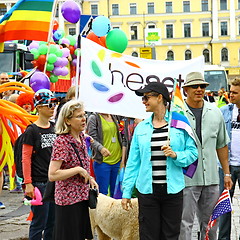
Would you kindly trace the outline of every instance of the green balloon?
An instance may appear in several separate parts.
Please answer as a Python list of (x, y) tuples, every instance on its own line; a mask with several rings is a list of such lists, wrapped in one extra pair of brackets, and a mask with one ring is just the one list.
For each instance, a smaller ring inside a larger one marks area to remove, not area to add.
[(73, 35), (69, 35), (65, 37), (70, 41), (70, 45), (74, 46), (76, 42), (76, 37), (72, 36)]
[(49, 48), (49, 53), (53, 53), (56, 54), (56, 53), (58, 49), (55, 45), (51, 44)]
[(57, 60), (57, 56), (55, 54), (51, 53), (48, 55), (48, 60), (47, 58), (48, 63), (51, 63), (52, 64), (56, 62)]
[(42, 55), (47, 54), (48, 50), (48, 49), (47, 45), (43, 44), (41, 44), (38, 49), (38, 50), (41, 56)]
[(63, 53), (60, 49), (57, 49), (56, 53), (54, 54), (58, 57), (62, 57)]
[(74, 53), (77, 57), (77, 53), (79, 52), (79, 56), (81, 56), (81, 49), (75, 49)]
[(47, 62), (46, 69), (48, 71), (52, 71), (54, 68), (54, 64), (48, 63)]
[(47, 42), (43, 41), (41, 41), (40, 40), (39, 45), (47, 45)]
[(55, 83), (58, 81), (58, 76), (57, 76), (53, 74), (51, 74), (50, 77), (50, 82)]
[(33, 54), (34, 58), (34, 59), (38, 59), (39, 55), (40, 55), (38, 49), (34, 48), (29, 51)]
[(108, 49), (121, 53), (123, 53), (127, 47), (128, 43), (128, 40), (126, 35), (122, 30), (118, 29), (113, 29), (107, 34), (106, 41), (106, 45)]

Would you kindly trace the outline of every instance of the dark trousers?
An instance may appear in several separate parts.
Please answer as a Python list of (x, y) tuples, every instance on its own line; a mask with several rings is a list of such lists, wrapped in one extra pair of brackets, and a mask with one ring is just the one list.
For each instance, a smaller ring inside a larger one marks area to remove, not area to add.
[(153, 184), (153, 194), (142, 194), (138, 192), (139, 212), (139, 224), (140, 240), (177, 240), (180, 233), (180, 227), (182, 214), (183, 202), (183, 190), (176, 194), (167, 194), (167, 184)]
[[(231, 212), (225, 214), (220, 217), (219, 226), (219, 231), (218, 240), (231, 240)], [(232, 176), (231, 179), (232, 177), (233, 186), (230, 192), (231, 200), (234, 194), (235, 188), (237, 181), (240, 188), (240, 166), (230, 166), (230, 172)], [(220, 194), (224, 189), (224, 176), (223, 172), (221, 168), (219, 168), (220, 186)]]
[[(31, 206), (31, 210), (33, 213), (33, 217), (30, 225), (29, 234), (29, 240), (40, 240), (42, 239), (42, 235), (44, 236), (43, 239), (46, 240), (52, 240), (53, 238), (53, 234), (55, 215), (55, 204), (52, 202), (44, 202), (44, 204), (40, 206)], [(38, 187), (43, 197), (44, 190), (45, 192), (46, 183), (37, 182), (33, 183), (34, 187)]]

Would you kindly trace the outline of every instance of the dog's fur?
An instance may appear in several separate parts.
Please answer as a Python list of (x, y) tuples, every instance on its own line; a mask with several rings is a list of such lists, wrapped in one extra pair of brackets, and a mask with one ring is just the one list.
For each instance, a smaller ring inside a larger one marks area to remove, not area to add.
[(102, 194), (99, 194), (97, 208), (95, 209), (90, 209), (90, 216), (92, 229), (97, 231), (98, 239), (101, 240), (112, 240), (110, 239), (119, 240), (138, 240), (139, 238), (138, 210), (138, 206), (137, 199), (132, 199), (131, 201), (134, 208), (127, 211), (122, 209), (121, 203), (121, 199), (114, 199), (110, 197), (106, 196)]

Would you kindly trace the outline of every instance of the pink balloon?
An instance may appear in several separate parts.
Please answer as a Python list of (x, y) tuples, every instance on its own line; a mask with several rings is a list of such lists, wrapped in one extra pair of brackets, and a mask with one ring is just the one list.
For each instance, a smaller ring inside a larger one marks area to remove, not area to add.
[(61, 40), (60, 38), (60, 43), (62, 44), (66, 44), (70, 45), (70, 40), (66, 38), (62, 38)]
[(35, 198), (34, 199), (30, 201), (31, 205), (35, 206), (42, 205), (43, 205), (41, 192), (40, 191), (36, 186), (34, 189)]
[(52, 72), (53, 74), (57, 76), (62, 75), (62, 68), (60, 67), (55, 67)]
[(63, 66), (62, 63), (63, 62), (61, 57), (57, 57), (57, 60), (54, 64), (55, 67), (59, 67)]
[(70, 53), (70, 50), (68, 48), (64, 48), (62, 49), (63, 55), (62, 57), (68, 57)]
[(28, 49), (30, 50), (34, 48), (38, 49), (39, 47), (39, 43), (37, 41), (33, 41), (29, 44)]
[(69, 72), (67, 67), (63, 67), (62, 70), (61, 76), (62, 74), (62, 76), (66, 76)]
[(62, 65), (60, 66), (64, 66), (63, 67), (67, 65), (68, 63), (68, 59), (66, 57), (62, 57), (61, 59), (62, 61)]

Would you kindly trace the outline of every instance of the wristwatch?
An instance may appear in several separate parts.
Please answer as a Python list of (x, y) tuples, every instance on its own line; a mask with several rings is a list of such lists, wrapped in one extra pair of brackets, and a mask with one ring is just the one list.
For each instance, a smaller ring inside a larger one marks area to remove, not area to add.
[(231, 174), (224, 174), (224, 176), (232, 177), (231, 176)]

